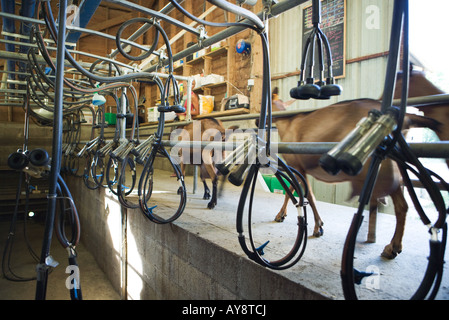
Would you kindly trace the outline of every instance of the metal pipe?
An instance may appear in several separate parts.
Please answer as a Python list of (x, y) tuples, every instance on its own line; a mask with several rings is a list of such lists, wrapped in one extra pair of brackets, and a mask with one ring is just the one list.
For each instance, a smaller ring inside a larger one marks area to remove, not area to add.
[(120, 250), (121, 266), (120, 270), (121, 276), (121, 285), (120, 296), (122, 300), (127, 300), (127, 295), (128, 279), (127, 275), (128, 263), (127, 228), (127, 209), (123, 206), (121, 206), (121, 241)]
[[(280, 154), (310, 154), (317, 155), (326, 153), (336, 146), (338, 142), (290, 142), (286, 143), (280, 142), (271, 144), (272, 148)], [(442, 142), (424, 143), (409, 143), (411, 149), (417, 157), (432, 158), (442, 158), (449, 159), (449, 141), (440, 141)], [(239, 143), (223, 142), (178, 141), (161, 140), (161, 144), (167, 147), (192, 148), (202, 148), (207, 147), (216, 149), (221, 148), (224, 150), (232, 150), (242, 144), (243, 142)]]
[[(27, 90), (11, 89), (0, 89), (0, 93), (4, 93), (8, 94), (12, 93), (23, 94), (23, 95), (27, 94)], [(56, 96), (53, 94), (39, 92), (39, 95), (50, 97), (52, 98)], [(13, 83), (11, 82), (7, 81), (9, 82), (7, 83)]]
[(194, 28), (186, 24), (174, 19), (167, 15), (158, 11), (155, 11), (134, 3), (128, 1), (120, 0), (105, 0), (105, 1), (123, 6), (130, 9), (135, 10), (154, 17), (161, 19), (190, 32), (199, 37), (200, 32)]
[[(23, 61), (28, 62), (28, 58), (27, 54), (26, 54), (11, 52), (0, 50), (0, 59), (20, 61)], [(45, 65), (47, 64), (45, 60), (42, 56), (36, 56), (37, 61), (39, 64), (43, 64)], [(80, 62), (78, 63), (85, 68), (89, 68), (91, 65), (90, 63)], [(72, 66), (69, 62), (65, 62), (66, 66), (70, 67)], [(106, 66), (102, 67), (101, 66), (101, 70), (108, 70)], [(128, 69), (133, 67), (125, 65)], [(56, 59), (50, 58), (53, 60), (52, 61), (56, 62)]]
[[(70, 53), (82, 55), (98, 59), (104, 60), (104, 62), (110, 62), (120, 66), (125, 67), (129, 69), (134, 70), (134, 68), (122, 62), (108, 58), (100, 56), (94, 54), (81, 51), (72, 49), (67, 49)], [(16, 44), (28, 47), (37, 48), (39, 47), (35, 44), (18, 42), (19, 41), (12, 41), (0, 39), (0, 43), (12, 44)], [(56, 51), (57, 49), (58, 48), (52, 47), (47, 47), (48, 52), (49, 51)], [(104, 68), (106, 67), (101, 67)], [(97, 69), (99, 68), (94, 68)]]
[(192, 95), (192, 82), (193, 82), (191, 78), (190, 77), (187, 81), (187, 86), (186, 90), (187, 90), (186, 109), (186, 120), (188, 121), (192, 121), (191, 113)]
[[(17, 33), (14, 33), (3, 31), (0, 33), (5, 36), (10, 36), (14, 38), (19, 39), (29, 40), (30, 36), (31, 35), (27, 35), (27, 36)], [(55, 43), (52, 39), (44, 38), (44, 42), (47, 44), (50, 43), (55, 44)], [(76, 43), (72, 43), (66, 42), (66, 45), (71, 46), (76, 46)], [(23, 53), (27, 53), (25, 52), (20, 52)], [(29, 44), (28, 42), (27, 44)]]
[(264, 24), (260, 18), (250, 11), (238, 6), (226, 1), (222, 0), (209, 0), (207, 1), (221, 8), (225, 11), (233, 13), (238, 16), (246, 17), (246, 19), (250, 21), (260, 29), (258, 30), (263, 30), (265, 26), (264, 25)]
[(402, 32), (403, 18), (403, 3), (400, 1), (394, 1), (393, 19), (391, 31), (389, 54), (387, 65), (387, 69), (385, 82), (384, 89), (383, 99), (381, 108), (381, 112), (385, 113), (392, 105), (397, 75), (397, 69), (399, 58)]
[[(173, 62), (184, 58), (204, 48), (226, 39), (232, 36), (237, 34), (242, 31), (247, 30), (246, 26), (233, 26), (235, 27), (230, 27), (202, 41), (201, 45), (194, 45), (178, 53), (173, 56)], [(271, 15), (267, 18), (271, 18), (291, 9), (304, 3), (309, 0), (291, 0), (289, 1), (282, 1), (272, 6), (271, 11)], [(142, 71), (151, 72), (157, 70), (158, 66), (156, 65)], [(264, 12), (261, 12), (256, 15), (260, 18), (263, 18)], [(249, 23), (252, 21), (246, 19), (241, 22), (244, 23)], [(168, 64), (168, 60), (164, 60), (163, 63), (164, 65)]]
[[(93, 35), (97, 35), (105, 38), (110, 39), (115, 41), (115, 36), (110, 35), (105, 33), (89, 29), (73, 26), (66, 26), (66, 30), (81, 32)], [(19, 21), (23, 21), (32, 23), (34, 24), (45, 25), (44, 21), (32, 18), (24, 17), (18, 15), (6, 13), (4, 12), (0, 12), (0, 16), (2, 17), (14, 19)], [(138, 48), (144, 50), (149, 49), (137, 43), (124, 39), (120, 40), (129, 45), (131, 45)], [(55, 24), (58, 25), (58, 23)]]
[[(449, 103), (449, 94), (441, 94), (437, 95), (433, 95), (420, 97), (410, 98), (408, 100), (408, 106), (422, 106), (436, 104)], [(251, 120), (257, 119), (261, 116), (257, 113), (251, 113), (249, 114), (236, 115), (228, 116), (222, 116), (216, 117), (223, 121), (228, 121)], [(272, 118), (284, 117), (288, 117), (296, 115), (301, 113), (312, 112), (316, 110), (316, 108), (303, 108), (300, 110), (278, 111), (272, 113)], [(166, 127), (177, 126), (181, 126), (188, 125), (192, 121), (184, 121), (186, 122), (168, 123), (165, 125)], [(148, 130), (156, 128), (158, 126), (146, 126), (139, 129), (144, 130)], [(393, 106), (398, 104), (402, 101), (396, 98), (393, 102)]]
[[(407, 101), (407, 105), (410, 106), (416, 106), (416, 107), (420, 106), (420, 107), (433, 104), (449, 103), (449, 94), (437, 94), (439, 95), (434, 95), (418, 97), (408, 98)], [(398, 105), (401, 103), (401, 99), (397, 99), (393, 100), (393, 105)]]

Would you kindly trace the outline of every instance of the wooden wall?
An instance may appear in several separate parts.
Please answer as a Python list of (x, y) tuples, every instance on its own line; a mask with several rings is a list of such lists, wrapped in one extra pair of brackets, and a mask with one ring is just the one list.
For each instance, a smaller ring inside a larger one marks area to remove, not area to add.
[[(253, 31), (244, 31), (228, 39), (224, 43), (228, 49), (225, 53), (216, 55), (201, 63), (197, 63), (191, 66), (185, 66), (176, 70), (176, 74), (186, 76), (204, 73), (212, 73), (224, 76), (227, 83), (217, 87), (198, 92), (202, 94), (215, 95), (215, 110), (219, 110), (222, 97), (240, 93), (251, 97), (251, 109), (257, 112), (260, 101), (260, 92), (257, 83), (261, 81), (261, 56), (259, 40)], [(102, 2), (86, 28), (109, 34), (114, 36), (123, 22), (135, 17), (149, 17), (143, 14), (112, 3)], [(95, 35), (83, 34), (78, 42), (77, 50), (100, 56), (108, 56), (116, 47), (115, 41)], [(154, 106), (159, 95), (154, 86), (139, 82), (133, 82), (134, 86), (139, 93), (139, 97), (146, 96), (145, 108)], [(6, 121), (23, 122), (23, 111), (20, 107), (0, 107), (0, 121)], [(188, 11), (198, 17), (213, 6), (206, 1), (186, 1), (182, 4)], [(172, 44), (172, 50), (174, 54), (184, 50), (189, 42), (197, 42), (195, 36), (186, 32), (179, 40)], [(236, 17), (218, 8), (204, 19), (216, 22), (235, 21)], [(153, 10), (160, 10), (170, 1), (166, 0), (159, 1), (155, 0), (133, 0), (133, 2)], [(244, 39), (252, 44), (253, 54), (245, 56), (236, 53), (235, 46), (239, 39)], [(162, 26), (170, 39), (180, 32), (180, 28), (161, 20)], [(154, 37), (154, 31), (149, 31), (137, 40), (139, 44), (152, 45)], [(174, 18), (189, 24), (194, 22), (175, 9), (169, 15)], [(122, 35), (125, 39), (142, 25), (136, 23), (126, 28)], [(211, 36), (224, 29), (223, 28), (205, 26), (207, 35)], [(76, 60), (91, 63), (97, 59), (83, 55), (75, 55)], [(255, 78), (256, 86), (250, 92), (247, 87), (248, 78)], [(115, 102), (109, 97), (107, 101), (108, 110), (115, 112)], [(133, 64), (119, 53), (116, 57), (118, 61)], [(261, 11), (261, 3), (253, 7), (243, 6), (256, 12)], [(54, 15), (57, 16), (56, 2), (52, 2)], [(138, 55), (140, 50), (133, 47), (131, 54)], [(160, 37), (158, 47), (163, 46), (163, 41)], [(1, 60), (0, 69), (6, 64)]]

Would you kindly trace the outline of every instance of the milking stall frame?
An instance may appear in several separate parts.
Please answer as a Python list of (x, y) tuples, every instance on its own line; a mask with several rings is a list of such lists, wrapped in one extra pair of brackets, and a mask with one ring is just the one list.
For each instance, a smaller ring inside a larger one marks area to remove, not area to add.
[[(243, 18), (238, 22), (213, 23), (194, 16), (181, 7), (182, 1), (173, 0), (160, 11), (154, 11), (129, 1), (105, 0), (112, 3), (149, 16), (130, 19), (122, 25), (115, 37), (96, 31), (68, 25), (66, 19), (67, 1), (59, 1), (59, 14), (55, 22), (49, 1), (38, 1), (42, 11), (43, 20), (1, 12), (2, 19), (30, 23), (29, 43), (19, 43), (30, 48), (27, 54), (2, 51), (1, 58), (28, 63), (27, 71), (21, 70), (21, 89), (16, 92), (23, 96), (25, 113), (24, 145), (8, 157), (8, 165), (22, 174), (49, 177), (48, 205), (44, 235), (36, 279), (36, 300), (44, 300), (46, 296), (48, 274), (54, 266), (50, 252), (54, 229), (61, 244), (69, 253), (69, 265), (77, 266), (76, 247), (80, 237), (79, 218), (75, 203), (63, 179), (63, 173), (80, 177), (89, 189), (108, 188), (115, 194), (123, 208), (139, 208), (145, 217), (157, 224), (171, 223), (181, 216), (186, 205), (187, 193), (183, 175), (177, 162), (164, 147), (224, 149), (230, 153), (215, 167), (234, 184), (242, 187), (237, 214), (237, 229), (239, 244), (248, 258), (265, 267), (276, 270), (288, 269), (300, 260), (307, 244), (307, 209), (309, 191), (304, 176), (276, 154), (310, 154), (321, 155), (323, 169), (333, 160), (346, 174), (356, 176), (367, 161), (370, 167), (359, 202), (359, 206), (349, 229), (342, 255), (341, 280), (345, 299), (358, 299), (355, 286), (360, 277), (370, 277), (355, 269), (353, 262), (356, 238), (382, 161), (388, 158), (397, 163), (417, 211), (430, 233), (428, 266), (421, 284), (412, 299), (434, 299), (441, 284), (447, 235), (447, 209), (435, 178), (449, 192), (449, 185), (435, 173), (424, 167), (417, 157), (449, 158), (448, 143), (407, 143), (401, 132), (407, 106), (449, 102), (449, 95), (408, 98), (410, 67), (408, 43), (408, 0), (395, 0), (386, 78), (381, 110), (369, 124), (360, 124), (340, 143), (327, 142), (315, 143), (298, 142), (286, 143), (271, 141), (272, 118), (298, 112), (273, 112), (268, 38), (267, 31), (269, 19), (306, 2), (307, 0), (263, 1), (264, 11), (257, 14), (224, 0), (208, 0), (212, 5)], [(164, 127), (185, 125), (192, 122), (190, 108), (183, 108), (177, 81), (187, 81), (188, 105), (190, 105), (192, 79), (173, 74), (173, 63), (246, 29), (254, 30), (261, 38), (263, 53), (262, 103), (259, 114), (222, 117), (222, 121), (259, 119), (258, 131), (242, 143), (163, 141)], [(298, 212), (296, 240), (285, 256), (277, 260), (263, 258), (263, 250), (267, 243), (257, 247), (252, 237), (251, 220), (254, 191), (259, 170), (272, 171)], [(340, 94), (341, 88), (334, 83), (330, 46), (321, 28), (321, 4), (319, 0), (312, 0), (314, 31), (301, 52), (301, 71), (298, 86), (292, 89), (291, 97), (297, 99), (321, 99)], [(176, 191), (178, 206), (168, 217), (159, 212), (157, 204), (151, 202), (153, 187), (153, 163), (156, 157), (164, 157), (175, 174), (179, 185)], [(146, 81), (157, 85), (160, 95), (158, 126), (144, 128), (157, 130), (153, 135), (140, 132), (137, 114), (137, 95), (130, 81)], [(115, 40), (118, 47), (107, 58), (71, 49), (65, 36), (67, 31), (84, 32)], [(53, 141), (51, 158), (43, 149), (27, 150), (29, 116), (53, 126)], [(177, 53), (172, 53), (170, 40), (159, 22), (168, 22), (196, 36), (199, 42)], [(415, 174), (429, 194), (438, 212), (438, 219), (434, 223), (427, 217), (418, 200), (407, 172)], [(103, 95), (111, 96), (117, 104), (117, 123), (112, 139), (104, 131), (106, 125)], [(206, 36), (202, 28), (194, 28), (167, 15), (175, 8), (199, 24), (226, 28), (211, 37)], [(93, 124), (90, 141), (80, 141), (82, 109), (92, 113)], [(398, 64), (401, 59), (404, 84), (400, 100), (393, 100)], [(157, 35), (151, 48), (140, 45), (134, 41), (150, 29)], [(186, 120), (173, 124), (165, 123), (165, 112), (187, 112)], [(56, 61), (48, 53), (48, 40), (42, 37), (44, 25), (56, 46)], [(154, 66), (142, 68), (133, 63), (154, 55), (160, 60)], [(121, 38), (124, 28), (135, 23), (142, 23), (141, 27), (126, 40)], [(65, 66), (88, 79), (80, 82), (66, 77)], [(74, 54), (91, 56), (99, 60), (92, 64), (76, 62)], [(82, 300), (81, 285), (73, 285), (70, 295), (73, 300)], [(137, 57), (129, 55), (123, 44), (142, 49), (143, 54)], [(69, 220), (73, 227), (71, 240), (63, 230), (63, 226)], [(113, 58), (119, 53), (129, 59), (131, 64), (119, 63)], [(155, 50), (160, 35), (166, 50)], [(158, 73), (157, 69), (168, 65), (168, 74)], [(52, 117), (43, 117), (36, 109), (47, 111)], [(247, 208), (248, 223), (245, 231), (243, 219)], [(314, 73), (315, 58), (319, 69), (318, 80)], [(141, 166), (142, 176), (136, 177), (136, 166)], [(132, 197), (130, 192), (137, 187), (138, 198)], [(131, 120), (132, 128), (126, 128), (126, 119)], [(126, 210), (122, 210), (122, 219), (126, 220)], [(57, 213), (57, 205), (66, 214)], [(95, 129), (100, 129), (100, 135), (94, 136)], [(46, 92), (53, 87), (54, 95)], [(236, 164), (237, 157), (243, 162)]]

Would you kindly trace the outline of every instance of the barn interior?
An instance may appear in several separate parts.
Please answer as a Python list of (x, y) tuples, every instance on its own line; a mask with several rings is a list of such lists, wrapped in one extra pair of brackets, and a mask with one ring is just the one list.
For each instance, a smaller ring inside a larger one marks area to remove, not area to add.
[[(410, 49), (407, 40), (417, 21), (410, 18), (417, 1), (291, 0), (181, 1), (132, 0), (52, 1), (1, 1), (0, 67), (2, 76), (0, 95), (0, 246), (2, 253), (0, 300), (206, 300), (211, 301), (346, 300), (449, 299), (449, 282), (445, 248), (449, 173), (446, 161), (449, 157), (444, 108), (449, 105), (443, 75), (433, 76), (426, 63)], [(343, 146), (345, 137), (356, 137), (354, 143), (368, 141), (370, 149), (357, 172), (331, 174), (321, 165), (299, 173), (306, 160), (296, 161), (294, 156), (309, 155), (319, 159)], [(324, 121), (312, 122), (313, 116), (333, 105), (334, 110), (348, 101), (373, 104), (381, 112), (373, 122), (370, 140), (361, 122), (342, 118), (338, 127)], [(384, 248), (400, 233), (390, 186), (402, 193), (408, 208), (401, 248), (388, 258)], [(327, 133), (328, 141), (289, 139), (302, 125)], [(362, 170), (386, 195), (376, 200), (376, 207), (360, 201), (359, 193), (370, 198), (369, 178), (358, 179)], [(397, 130), (401, 111), (407, 109), (406, 125), (419, 123), (419, 128)], [(397, 74), (410, 78), (407, 95), (397, 90)], [(304, 87), (318, 91), (327, 86), (328, 94), (302, 96)], [(383, 174), (388, 160), (404, 171)], [(313, 210), (314, 200), (324, 226), (316, 228)], [(422, 73), (428, 77), (418, 88), (412, 80)], [(352, 179), (366, 183), (356, 196)], [(277, 216), (286, 199), (286, 216), (279, 221)]]

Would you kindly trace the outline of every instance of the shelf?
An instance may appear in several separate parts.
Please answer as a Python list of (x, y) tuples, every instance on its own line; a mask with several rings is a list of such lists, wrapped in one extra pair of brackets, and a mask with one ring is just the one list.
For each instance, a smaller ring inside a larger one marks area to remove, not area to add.
[(224, 53), (227, 53), (227, 51), (229, 47), (228, 46), (225, 46), (221, 47), (213, 51), (211, 51), (204, 56), (210, 57), (214, 57)]
[[(158, 121), (151, 121), (149, 122), (145, 122), (139, 123), (139, 127), (144, 127), (152, 125), (156, 125), (160, 122)], [(176, 122), (173, 120), (167, 120), (166, 119), (165, 124)]]
[[(204, 114), (195, 116), (192, 116), (193, 120), (200, 120), (206, 118), (211, 118), (229, 116), (245, 114), (249, 114), (251, 110), (244, 108), (238, 108), (236, 109), (228, 110), (224, 111), (214, 112), (208, 114)], [(139, 124), (139, 127), (144, 127), (148, 126), (157, 125), (158, 123), (157, 121), (153, 121), (151, 122), (144, 122)], [(179, 121), (170, 120), (166, 120), (165, 124), (178, 122)], [(180, 123), (182, 122), (184, 121), (180, 121)]]
[(222, 81), (224, 82), (221, 82), (209, 84), (196, 88), (193, 89), (194, 92), (206, 89), (210, 89), (223, 86), (226, 86), (227, 82), (226, 81)]
[(224, 46), (212, 51), (211, 51), (205, 54), (204, 55), (189, 61), (185, 63), (185, 65), (189, 65), (191, 66), (197, 63), (201, 62), (206, 58), (212, 58), (218, 56), (222, 54), (227, 53), (228, 47), (229, 46)]
[(216, 112), (213, 112), (208, 114), (204, 114), (193, 117), (193, 119), (197, 120), (209, 117), (219, 117), (228, 116), (245, 114), (249, 114), (250, 112), (250, 110), (245, 108), (238, 108), (236, 109), (228, 110)]

